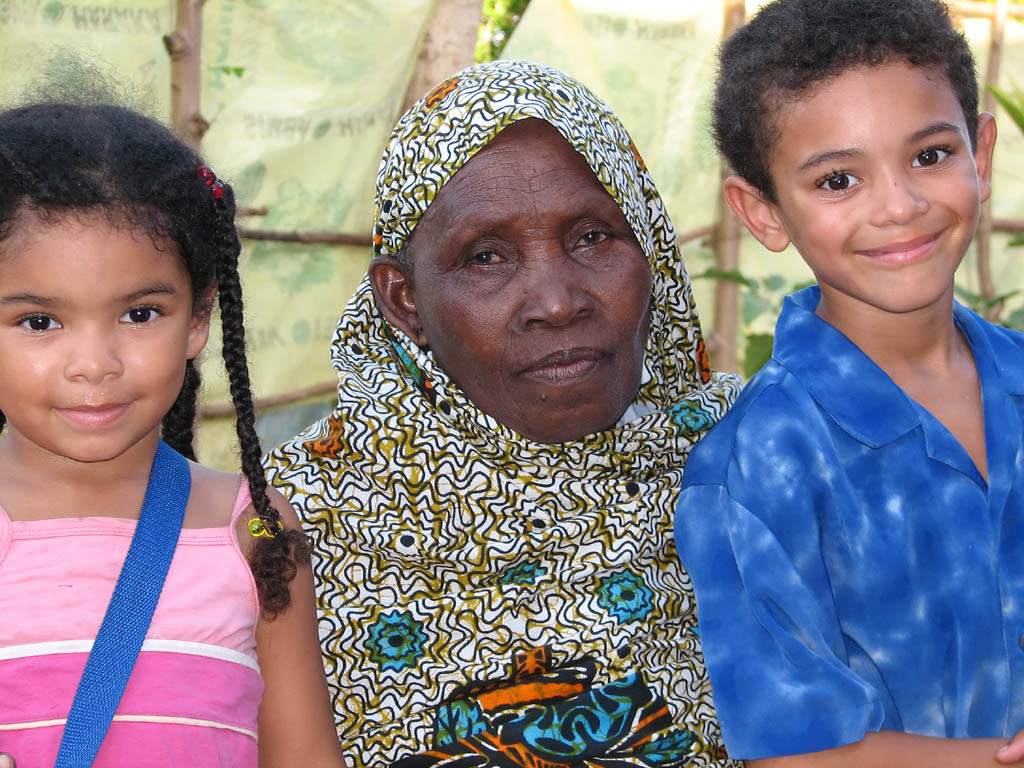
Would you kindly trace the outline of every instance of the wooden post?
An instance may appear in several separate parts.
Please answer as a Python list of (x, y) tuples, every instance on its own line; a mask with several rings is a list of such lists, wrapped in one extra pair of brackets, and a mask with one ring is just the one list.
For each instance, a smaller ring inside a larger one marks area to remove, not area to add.
[[(713, 331), (708, 340), (708, 349), (714, 368), (721, 371), (738, 372), (737, 340), (739, 331), (739, 286), (736, 282), (720, 279), (715, 282)], [(726, 203), (720, 187), (716, 211), (717, 224), (714, 240), (714, 254), (717, 269), (727, 272), (739, 269), (740, 255), (741, 224)], [(723, 40), (744, 23), (746, 15), (745, 0), (727, 0), (724, 9)], [(721, 169), (721, 181), (727, 177), (730, 172), (723, 162)]]
[(165, 47), (171, 59), (171, 125), (175, 132), (194, 149), (198, 150), (203, 136), (210, 126), (201, 113), (201, 61), (202, 13), (205, 0), (177, 0), (177, 26), (173, 32), (163, 37)]
[[(982, 109), (994, 113), (996, 109), (996, 100), (987, 87), (998, 83), (1006, 20), (1009, 8), (1009, 0), (997, 0), (991, 19), (991, 39), (987, 65), (982, 103)], [(991, 302), (997, 295), (991, 273), (991, 247), (993, 223), (990, 199), (982, 204), (975, 242), (980, 295)], [(997, 322), (1002, 308), (1000, 304), (994, 304), (985, 311), (985, 315), (991, 322)]]
[(407, 109), (434, 86), (456, 72), (473, 64), (478, 33), (482, 17), (482, 0), (436, 0), (436, 5), (423, 41), (416, 66), (405, 96), (403, 111)]

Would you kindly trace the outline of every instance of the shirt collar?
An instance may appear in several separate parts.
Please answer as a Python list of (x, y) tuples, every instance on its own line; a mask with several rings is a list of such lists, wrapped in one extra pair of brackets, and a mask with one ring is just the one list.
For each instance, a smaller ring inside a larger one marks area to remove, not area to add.
[(921, 421), (908, 396), (858, 347), (834, 327), (814, 314), (820, 299), (820, 288), (813, 286), (786, 297), (776, 330), (772, 359), (787, 369), (841, 428), (857, 440), (874, 448), (890, 443), (918, 426)]

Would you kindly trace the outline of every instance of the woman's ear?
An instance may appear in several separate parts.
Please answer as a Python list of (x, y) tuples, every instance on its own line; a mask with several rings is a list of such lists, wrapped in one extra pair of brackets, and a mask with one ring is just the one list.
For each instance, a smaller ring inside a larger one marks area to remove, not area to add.
[(754, 237), (768, 249), (774, 252), (782, 251), (788, 246), (790, 239), (780, 219), (776, 205), (763, 196), (761, 192), (743, 177), (732, 175), (723, 182), (723, 190), (727, 203)]
[(427, 340), (421, 325), (412, 287), (411, 267), (389, 255), (375, 257), (371, 262), (368, 270), (371, 286), (379, 306), (388, 322), (403, 332), (419, 346), (426, 346)]

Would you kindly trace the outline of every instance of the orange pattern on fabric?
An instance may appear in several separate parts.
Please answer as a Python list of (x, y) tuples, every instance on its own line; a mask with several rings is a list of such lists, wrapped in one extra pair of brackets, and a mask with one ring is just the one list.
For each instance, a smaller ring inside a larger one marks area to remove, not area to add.
[(328, 431), (325, 436), (303, 443), (302, 447), (313, 456), (333, 456), (341, 452), (343, 445), (342, 439), (343, 431), (343, 425), (336, 413), (332, 413), (327, 420)]
[(448, 94), (456, 88), (460, 80), (458, 77), (453, 77), (442, 82), (429, 92), (424, 101), (425, 106), (430, 110), (434, 107)]
[(586, 689), (582, 683), (538, 682), (516, 684), (480, 694), (476, 699), (484, 711), (494, 711), (500, 708), (526, 703), (550, 700), (580, 694)]
[(513, 679), (518, 682), (527, 677), (543, 674), (550, 670), (551, 652), (549, 647), (543, 647), (515, 653), (513, 659)]
[(697, 339), (697, 349), (696, 349), (698, 365), (698, 375), (703, 383), (708, 383), (712, 376), (709, 358), (703, 336)]

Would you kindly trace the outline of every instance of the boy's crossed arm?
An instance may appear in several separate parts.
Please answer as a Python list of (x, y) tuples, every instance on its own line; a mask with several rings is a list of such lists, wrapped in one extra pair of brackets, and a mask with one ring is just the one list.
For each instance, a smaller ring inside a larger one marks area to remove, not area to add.
[(999, 739), (956, 739), (929, 737), (891, 731), (870, 732), (858, 743), (823, 751), (782, 757), (748, 761), (749, 768), (870, 768), (894, 768), (983, 768), (987, 766), (1012, 765), (1024, 762), (1024, 729), (1007, 742)]

